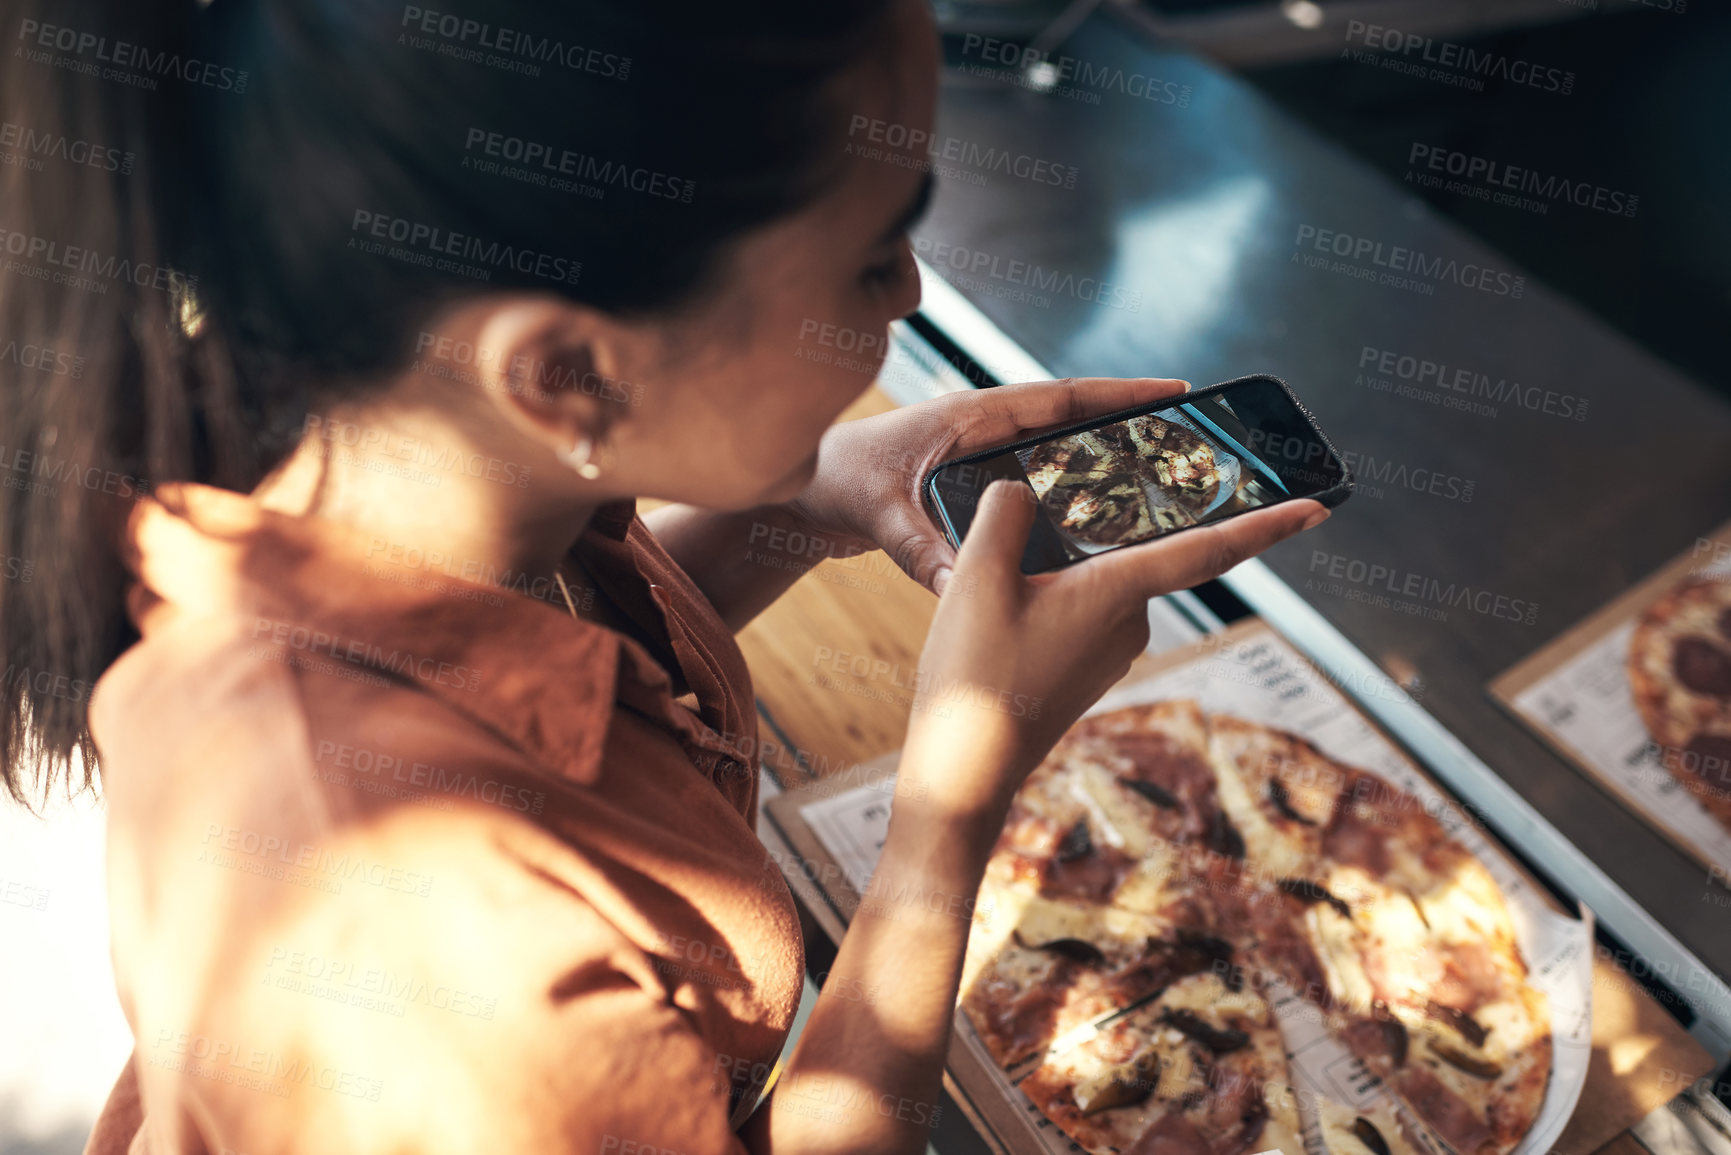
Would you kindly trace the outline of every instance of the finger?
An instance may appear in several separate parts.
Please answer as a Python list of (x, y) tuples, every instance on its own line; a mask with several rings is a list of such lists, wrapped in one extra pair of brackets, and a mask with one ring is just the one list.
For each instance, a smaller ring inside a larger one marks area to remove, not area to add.
[(1330, 512), (1319, 503), (1305, 498), (1246, 513), (1210, 525), (1193, 528), (1167, 538), (1110, 552), (1092, 560), (1108, 568), (1107, 578), (1140, 597), (1149, 598), (1191, 587), (1216, 577), (1283, 540), (1324, 521)]
[(955, 565), (956, 572), (983, 581), (997, 581), (1020, 577), (1020, 566), (1035, 516), (1033, 493), (1024, 485), (1001, 479), (992, 483), (981, 496), (976, 514), (964, 537)]
[(941, 593), (938, 583), (939, 571), (952, 571), (957, 553), (922, 514), (917, 522), (913, 516), (896, 511), (890, 514), (890, 529), (879, 538), (889, 543), (884, 546), (893, 563), (916, 582), (936, 593)]
[(1188, 383), (1177, 379), (1135, 378), (1074, 378), (1001, 386), (969, 396), (980, 398), (973, 405), (968, 431), (957, 441), (957, 448), (970, 449), (1016, 440), (1022, 435), (1181, 395), (1188, 389)]

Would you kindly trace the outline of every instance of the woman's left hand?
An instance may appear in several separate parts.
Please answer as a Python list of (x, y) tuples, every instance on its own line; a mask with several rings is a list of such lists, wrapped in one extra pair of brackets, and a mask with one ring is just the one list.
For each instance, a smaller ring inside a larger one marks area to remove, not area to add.
[(881, 549), (909, 576), (934, 593), (942, 591), (956, 554), (928, 513), (921, 492), (926, 475), (938, 464), (982, 449), (1014, 442), (1031, 434), (1184, 393), (1188, 383), (1174, 379), (1075, 378), (966, 391), (832, 427), (822, 439), (817, 476), (789, 508), (817, 531), (858, 552)]

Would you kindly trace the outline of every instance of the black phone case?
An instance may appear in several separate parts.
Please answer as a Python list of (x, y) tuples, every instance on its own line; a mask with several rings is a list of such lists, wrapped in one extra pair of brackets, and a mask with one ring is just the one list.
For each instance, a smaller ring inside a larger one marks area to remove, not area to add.
[[(1071, 425), (1032, 435), (1014, 442), (990, 447), (937, 465), (927, 475), (922, 486), (922, 493), (927, 503), (934, 507), (930, 512), (936, 513), (935, 480), (941, 471), (952, 466), (972, 463), (1009, 451), (1019, 450), (1058, 437), (1084, 431), (1131, 417), (1211, 395), (1239, 385), (1255, 381), (1271, 382), (1281, 390), (1308, 424), (1324, 447), (1341, 464), (1342, 480), (1327, 490), (1307, 496), (1329, 508), (1337, 507), (1349, 497), (1354, 487), (1354, 479), (1345, 459), (1302, 401), (1284, 380), (1271, 374), (1251, 374), (1155, 402), (1127, 408)], [(934, 515), (934, 521), (954, 548), (961, 548), (950, 532), (946, 519)], [(1197, 527), (1189, 526), (1147, 541), (1161, 540)], [(1063, 568), (1088, 559), (1076, 558), (1056, 568)]]

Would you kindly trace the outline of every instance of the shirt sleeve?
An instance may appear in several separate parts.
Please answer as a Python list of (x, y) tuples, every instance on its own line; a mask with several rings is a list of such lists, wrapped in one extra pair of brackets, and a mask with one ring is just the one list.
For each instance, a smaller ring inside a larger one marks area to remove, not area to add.
[(447, 813), (409, 806), (374, 816), (366, 825), (323, 840), (318, 851), (353, 865), (337, 893), (262, 875), (234, 872), (223, 884), (233, 892), (212, 904), (212, 946), (192, 960), (191, 981), (162, 981), (155, 999), (140, 991), (136, 1066), (147, 1104), (175, 1104), (156, 1124), (197, 1129), (208, 1150), (528, 1155), (744, 1155), (745, 1148), (729, 1127), (729, 1058), (718, 1055), (665, 993), (649, 958), (579, 896), (560, 857), (575, 853), (539, 826), (479, 805)]

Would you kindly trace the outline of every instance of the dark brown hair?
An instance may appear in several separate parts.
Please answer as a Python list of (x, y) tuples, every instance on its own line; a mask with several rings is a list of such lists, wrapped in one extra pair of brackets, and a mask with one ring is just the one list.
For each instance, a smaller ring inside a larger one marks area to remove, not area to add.
[(504, 289), (549, 291), (621, 315), (669, 310), (704, 294), (737, 237), (810, 201), (826, 183), (842, 128), (830, 83), (882, 38), (884, 0), (581, 0), (422, 0), (0, 0), (6, 44), (0, 210), (0, 758), (7, 792), (28, 803), (23, 766), (40, 762), (44, 790), (82, 755), (84, 789), (97, 769), (86, 714), (92, 684), (135, 636), (122, 604), (126, 577), (116, 546), (130, 506), (160, 482), (187, 479), (248, 491), (295, 444), (311, 402), (308, 383), (373, 380), (407, 363), (418, 323), (452, 298)]

